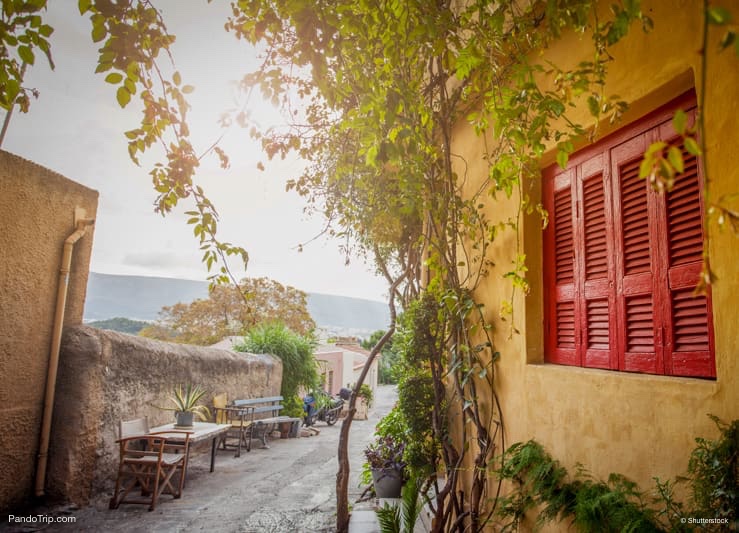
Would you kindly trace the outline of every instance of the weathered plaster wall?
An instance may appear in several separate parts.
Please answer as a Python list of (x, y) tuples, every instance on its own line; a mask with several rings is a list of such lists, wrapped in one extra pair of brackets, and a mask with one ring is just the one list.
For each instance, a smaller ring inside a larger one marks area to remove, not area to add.
[[(476, 296), (485, 303), (489, 320), (497, 325), (496, 348), (502, 355), (496, 377), (505, 419), (507, 444), (535, 438), (572, 471), (578, 461), (600, 478), (617, 471), (628, 476), (645, 488), (652, 488), (654, 475), (666, 480), (685, 472), (695, 436), (715, 437), (718, 431), (705, 414), (712, 413), (726, 420), (739, 419), (739, 333), (735, 295), (739, 293), (739, 242), (731, 231), (718, 231), (715, 225), (710, 228), (710, 260), (718, 279), (712, 288), (717, 376), (716, 381), (636, 374), (544, 364), (541, 220), (533, 216), (524, 221), (521, 252), (526, 254), (532, 291), (526, 297), (519, 291), (514, 301), (515, 325), (522, 332), (508, 339), (509, 325), (498, 320), (501, 300), (510, 296), (510, 284), (502, 278), (514, 259), (516, 239), (512, 232), (498, 236), (491, 255), (496, 265)], [(706, 88), (699, 85), (702, 3), (696, 0), (644, 0), (643, 7), (655, 22), (655, 29), (646, 35), (635, 25), (625, 40), (610, 50), (615, 59), (610, 65), (607, 94), (618, 94), (632, 105), (624, 120), (618, 126), (601, 125), (600, 137), (639, 118), (694, 86), (699, 97), (705, 92), (708, 165), (713, 199), (739, 191), (739, 167), (735, 164), (739, 146), (735, 120), (739, 103), (739, 64), (733, 52), (716, 55), (718, 30), (709, 44), (710, 56)], [(487, 173), (482, 156), (482, 143), (468, 126), (460, 124), (455, 131), (454, 151), (462, 156), (470, 176), (485, 177)], [(591, 59), (592, 48), (588, 36), (570, 35), (557, 42), (542, 59), (564, 66)], [(494, 220), (503, 220), (516, 212), (515, 200), (507, 204), (498, 202), (486, 212)], [(586, 124), (593, 124), (584, 105), (572, 117)], [(549, 151), (541, 161), (542, 168), (554, 162), (554, 151)], [(531, 190), (535, 200), (540, 191), (538, 180)], [(471, 181), (471, 191), (480, 184)]]
[[(4, 151), (0, 151), (0, 234), (2, 259), (0, 263), (0, 418), (3, 422), (0, 432), (0, 511), (15, 508), (27, 502), (33, 490), (47, 366), (63, 242), (74, 230), (74, 208), (81, 207), (87, 210), (86, 216), (94, 218), (96, 214), (98, 193), (47, 169)], [(82, 319), (94, 228), (89, 228), (85, 236), (75, 245), (68, 289), (65, 324), (80, 324)]]
[(65, 328), (52, 433), (48, 478), (49, 494), (59, 499), (84, 505), (93, 494), (111, 492), (118, 466), (118, 447), (115, 443), (120, 421), (147, 416), (151, 427), (173, 421), (173, 413), (155, 408), (168, 405), (167, 398), (176, 384), (198, 383), (209, 392), (204, 403), (209, 405), (213, 395), (225, 392), (230, 399), (279, 395), (282, 377), (282, 363), (277, 357), (237, 353), (220, 349), (167, 343), (84, 326)]

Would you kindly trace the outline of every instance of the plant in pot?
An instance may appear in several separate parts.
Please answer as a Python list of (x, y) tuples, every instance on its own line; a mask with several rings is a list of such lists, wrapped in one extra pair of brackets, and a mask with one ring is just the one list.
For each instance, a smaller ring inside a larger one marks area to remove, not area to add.
[(378, 436), (374, 443), (369, 444), (364, 452), (371, 473), (376, 496), (380, 498), (399, 498), (405, 476), (406, 464), (403, 459), (404, 443), (396, 440), (390, 435), (385, 436)]
[(367, 384), (363, 383), (358, 393), (358, 397), (363, 399), (367, 407), (372, 407), (373, 399), (373, 391), (371, 387)]
[(174, 411), (176, 418), (175, 427), (182, 428), (192, 428), (194, 417), (196, 417), (200, 420), (206, 420), (211, 413), (206, 405), (197, 404), (207, 392), (199, 385), (188, 384), (184, 387), (180, 384), (174, 387), (173, 394), (168, 398), (174, 407), (164, 407), (160, 409)]

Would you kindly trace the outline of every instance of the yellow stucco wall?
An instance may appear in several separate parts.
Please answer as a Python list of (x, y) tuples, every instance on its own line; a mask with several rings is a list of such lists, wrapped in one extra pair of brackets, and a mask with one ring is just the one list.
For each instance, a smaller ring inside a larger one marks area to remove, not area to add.
[[(2, 425), (0, 432), (0, 509), (4, 511), (28, 503), (33, 487), (43, 400), (60, 262), (64, 240), (74, 231), (74, 207), (86, 208), (86, 216), (95, 218), (98, 193), (47, 169), (4, 151), (0, 151), (0, 212), (2, 244), (0, 268), (0, 418)], [(65, 324), (80, 324), (82, 320), (93, 234), (91, 227), (85, 236), (75, 244), (66, 309)]]
[[(559, 366), (544, 363), (543, 320), (542, 239), (540, 218), (534, 216), (524, 219), (521, 244), (526, 255), (532, 292), (525, 298), (519, 291), (514, 300), (515, 324), (521, 333), (508, 339), (509, 326), (497, 318), (501, 300), (510, 296), (510, 285), (501, 275), (510, 269), (515, 252), (515, 237), (512, 233), (497, 240), (491, 256), (497, 264), (476, 294), (479, 300), (485, 303), (489, 319), (497, 326), (496, 346), (502, 355), (497, 376), (506, 427), (506, 443), (536, 439), (570, 470), (579, 462), (597, 476), (605, 477), (612, 472), (624, 473), (645, 488), (653, 487), (653, 476), (667, 479), (684, 473), (696, 436), (715, 437), (718, 431), (705, 414), (712, 413), (726, 420), (739, 419), (739, 372), (738, 363), (739, 333), (735, 295), (739, 293), (739, 239), (726, 230), (721, 232), (711, 226), (710, 258), (718, 280), (712, 288), (717, 376), (716, 381), (659, 376)], [(655, 29), (647, 35), (634, 25), (626, 39), (610, 50), (615, 60), (610, 66), (607, 94), (617, 94), (632, 105), (618, 129), (694, 87), (700, 96), (705, 89), (708, 165), (713, 198), (739, 191), (739, 171), (735, 161), (739, 150), (736, 117), (739, 110), (739, 59), (730, 51), (716, 55), (718, 30), (712, 35), (706, 88), (699, 85), (702, 2), (695, 0), (645, 0), (642, 6), (655, 22)], [(464, 157), (469, 175), (481, 180), (487, 173), (481, 157), (482, 144), (468, 125), (459, 124), (455, 131), (454, 151)], [(563, 67), (593, 57), (589, 36), (571, 35), (554, 44), (544, 57)], [(486, 213), (496, 221), (516, 212), (514, 201), (502, 206), (499, 202)], [(585, 107), (576, 111), (574, 118), (582, 123), (593, 125)], [(554, 161), (551, 151), (541, 160), (542, 169)], [(600, 127), (600, 137), (615, 129), (605, 124)], [(531, 188), (534, 198), (541, 193), (538, 180)]]

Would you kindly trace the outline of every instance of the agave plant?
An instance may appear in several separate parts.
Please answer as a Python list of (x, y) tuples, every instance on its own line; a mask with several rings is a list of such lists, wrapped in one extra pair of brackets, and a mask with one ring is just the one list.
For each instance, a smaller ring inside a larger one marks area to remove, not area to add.
[(175, 407), (166, 407), (162, 409), (178, 412), (192, 412), (201, 420), (206, 420), (210, 416), (210, 412), (207, 406), (197, 404), (207, 392), (199, 385), (188, 384), (184, 387), (179, 383), (174, 389), (173, 394), (168, 398)]

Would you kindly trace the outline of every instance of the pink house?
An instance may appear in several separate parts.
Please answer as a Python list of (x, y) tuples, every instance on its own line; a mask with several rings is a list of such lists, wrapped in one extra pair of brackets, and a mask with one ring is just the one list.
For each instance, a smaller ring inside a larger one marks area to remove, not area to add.
[[(337, 394), (342, 387), (348, 387), (356, 382), (366, 362), (370, 352), (359, 345), (358, 339), (351, 337), (342, 337), (337, 339), (335, 343), (321, 345), (316, 349), (315, 357), (319, 364), (319, 372), (324, 376), (325, 390), (331, 394)], [(364, 381), (374, 392), (377, 387), (379, 354), (373, 362), (369, 372)]]

